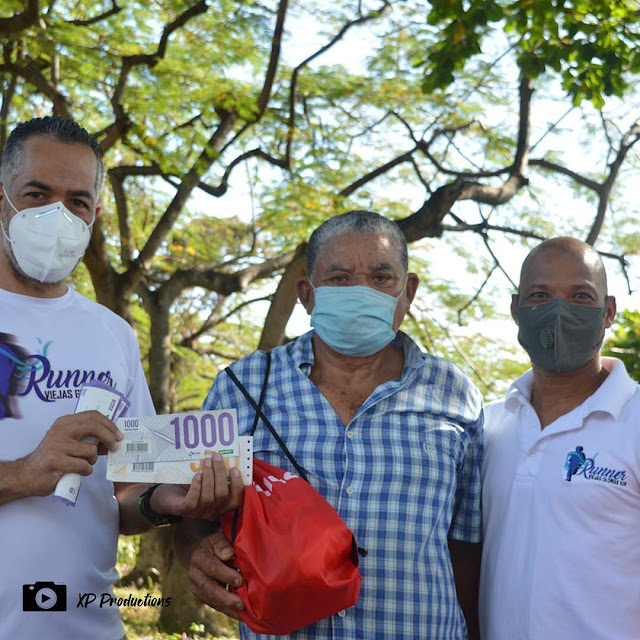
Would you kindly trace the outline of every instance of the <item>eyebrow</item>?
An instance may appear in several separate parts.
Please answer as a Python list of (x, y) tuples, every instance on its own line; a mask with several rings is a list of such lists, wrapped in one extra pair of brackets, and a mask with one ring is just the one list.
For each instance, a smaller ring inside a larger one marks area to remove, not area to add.
[[(572, 291), (588, 290), (592, 292), (597, 293), (598, 292), (595, 286), (588, 283), (581, 284), (576, 284), (571, 286)], [(551, 288), (546, 285), (539, 283), (534, 283), (527, 286), (526, 290), (527, 292), (533, 289), (539, 289), (545, 291), (547, 291)]]
[(328, 273), (333, 273), (339, 271), (351, 271), (352, 269), (344, 265), (337, 263), (333, 263), (335, 264), (330, 265), (327, 270)]
[[(23, 189), (27, 187), (34, 187), (46, 192), (50, 192), (54, 189), (48, 185), (39, 181), (35, 180), (31, 180), (23, 185)], [(70, 192), (70, 195), (77, 197), (84, 197), (89, 199), (93, 199), (92, 195), (89, 191), (85, 190), (74, 190)]]
[(52, 189), (51, 187), (45, 184), (38, 181), (33, 180), (28, 182), (21, 188), (25, 188), (30, 186), (35, 187), (44, 191), (50, 192)]
[[(349, 267), (338, 263), (334, 263), (327, 268), (327, 273), (331, 273), (339, 271), (345, 271), (349, 272), (354, 270), (353, 267)], [(393, 271), (393, 266), (389, 263), (381, 262), (374, 265), (373, 264), (372, 271)]]

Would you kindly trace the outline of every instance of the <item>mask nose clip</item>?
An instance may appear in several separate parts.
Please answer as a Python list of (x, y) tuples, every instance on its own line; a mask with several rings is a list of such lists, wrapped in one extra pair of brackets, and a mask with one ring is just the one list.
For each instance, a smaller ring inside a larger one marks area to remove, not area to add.
[[(52, 214), (57, 212), (60, 208), (59, 205), (56, 204), (49, 209), (45, 211), (39, 213), (34, 217), (39, 218), (44, 217)], [(63, 214), (68, 218), (68, 217), (63, 210)]]

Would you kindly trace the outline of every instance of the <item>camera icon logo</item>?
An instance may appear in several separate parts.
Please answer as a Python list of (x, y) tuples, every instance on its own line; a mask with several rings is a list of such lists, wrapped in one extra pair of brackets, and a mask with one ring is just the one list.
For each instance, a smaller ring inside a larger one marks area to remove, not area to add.
[(23, 611), (66, 611), (67, 590), (67, 586), (63, 584), (56, 584), (53, 582), (36, 582), (33, 584), (26, 584), (22, 586), (23, 594)]

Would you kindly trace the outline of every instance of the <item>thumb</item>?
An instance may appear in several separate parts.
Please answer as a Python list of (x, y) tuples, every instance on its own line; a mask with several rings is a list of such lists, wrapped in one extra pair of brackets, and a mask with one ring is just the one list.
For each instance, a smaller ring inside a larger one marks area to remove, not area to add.
[(227, 561), (235, 555), (234, 550), (229, 541), (222, 533), (212, 534), (212, 537), (211, 545), (214, 553), (217, 558), (223, 561)]

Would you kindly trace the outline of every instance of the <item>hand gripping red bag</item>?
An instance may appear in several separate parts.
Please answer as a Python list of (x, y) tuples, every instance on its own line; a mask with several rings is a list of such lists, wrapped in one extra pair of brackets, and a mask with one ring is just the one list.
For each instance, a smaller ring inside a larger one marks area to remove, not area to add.
[(300, 476), (258, 460), (254, 459), (253, 484), (245, 488), (243, 505), (238, 511), (222, 516), (222, 530), (232, 543), (235, 551), (234, 565), (243, 575), (243, 586), (233, 590), (242, 598), (245, 608), (238, 616), (256, 633), (285, 635), (357, 603), (362, 579), (358, 569), (358, 549), (355, 538), (335, 510), (309, 483), (304, 472), (262, 411), (269, 371), (271, 354), (267, 352), (267, 369), (258, 405), (230, 369), (226, 370), (256, 411), (252, 435), (261, 417)]

